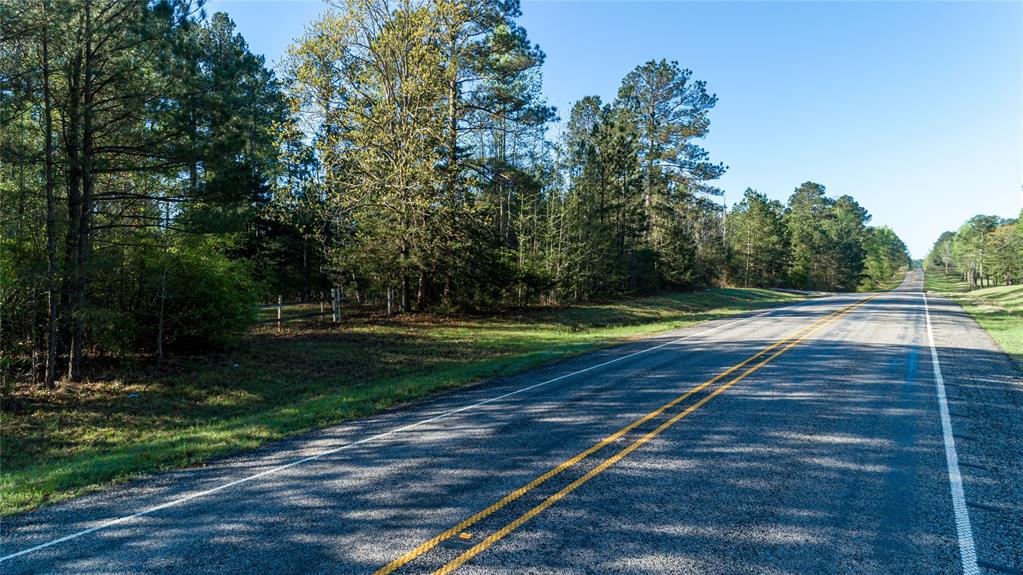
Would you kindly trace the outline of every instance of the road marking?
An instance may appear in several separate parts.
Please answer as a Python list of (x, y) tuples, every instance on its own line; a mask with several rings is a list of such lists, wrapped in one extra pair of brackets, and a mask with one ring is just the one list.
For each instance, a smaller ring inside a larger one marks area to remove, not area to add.
[(877, 296), (875, 295), (845, 307), (800, 331), (798, 337), (780, 341), (766, 351), (788, 341), (785, 346), (726, 383), (718, 387), (706, 396), (602, 462), (590, 471), (483, 540), (434, 572), (433, 575), (447, 575), (528, 521), (553, 505), (575, 490), (672, 426), (715, 397), (798, 344), (811, 335)]
[(921, 291), (923, 298), (928, 341), (930, 349), (942, 427), (949, 480), (962, 565), (964, 575), (980, 575), (969, 516), (966, 504), (963, 485), (945, 392), (945, 387), (935, 343), (926, 292)]
[(536, 487), (577, 464), (599, 450), (620, 438), (643, 423), (657, 416), (703, 389), (785, 343), (811, 329), (816, 325), (852, 307), (864, 303), (876, 295), (839, 309), (819, 319), (739, 363), (636, 420), (582, 452), (567, 460), (479, 512), (425, 542), (375, 571), (373, 575), (387, 575), (404, 566), (448, 539), (501, 509)]
[(777, 306), (757, 314), (725, 323), (703, 331), (688, 335), (629, 354), (500, 395), (469, 405), (447, 411), (432, 417), (308, 456), (258, 473), (225, 483), (215, 487), (168, 501), (132, 514), (104, 521), (92, 527), (0, 557), (0, 563), (12, 559), (47, 548), (157, 512), (199, 498), (214, 494), (223, 490), (292, 468), (364, 444), (382, 439), (492, 403), (559, 381), (652, 351), (676, 344), (694, 337), (700, 337), (725, 328), (761, 317), (779, 310), (800, 305), (804, 302), (790, 305)]
[(377, 570), (373, 575), (388, 575), (419, 557), (459, 532), (470, 527), (494, 513), (533, 489), (577, 464), (647, 421), (657, 416), (703, 389), (735, 371), (778, 346), (808, 330), (823, 321), (849, 307), (845, 306), (819, 319), (791, 335), (768, 347), (672, 400), (638, 419), (573, 457), (567, 460), (479, 512), (429, 540)]

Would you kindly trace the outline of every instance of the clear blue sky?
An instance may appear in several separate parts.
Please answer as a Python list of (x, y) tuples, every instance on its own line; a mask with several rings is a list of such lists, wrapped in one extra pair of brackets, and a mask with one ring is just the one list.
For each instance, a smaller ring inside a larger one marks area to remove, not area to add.
[[(730, 166), (720, 183), (730, 204), (749, 186), (783, 201), (799, 183), (810, 179), (826, 185), (830, 195), (851, 194), (872, 213), (874, 225), (890, 225), (907, 242), (914, 257), (923, 257), (938, 235), (977, 213), (1018, 216), (1023, 195), (1023, 2), (670, 2), (524, 1), (521, 23), (547, 54), (543, 90), (565, 118), (573, 101), (592, 93), (612, 100), (622, 77), (633, 67), (651, 58), (675, 59), (719, 96), (706, 146), (714, 159)], [(205, 10), (228, 12), (253, 49), (273, 63), (325, 6), (316, 0), (210, 0)]]

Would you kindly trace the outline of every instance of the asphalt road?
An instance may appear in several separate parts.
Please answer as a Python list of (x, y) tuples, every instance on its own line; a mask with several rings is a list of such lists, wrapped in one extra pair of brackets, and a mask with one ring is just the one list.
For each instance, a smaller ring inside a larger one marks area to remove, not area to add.
[(1023, 573), (1023, 383), (1014, 365), (956, 304), (929, 297), (926, 310), (917, 273), (895, 292), (835, 296), (696, 326), (448, 394), (422, 404), (297, 438), (197, 469), (164, 474), (2, 521), (1, 573), (446, 573), (886, 573)]

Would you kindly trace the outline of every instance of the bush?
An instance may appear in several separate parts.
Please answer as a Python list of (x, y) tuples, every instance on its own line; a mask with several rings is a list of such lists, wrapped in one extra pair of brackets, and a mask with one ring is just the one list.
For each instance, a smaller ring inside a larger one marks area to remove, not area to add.
[[(144, 259), (143, 309), (139, 310), (138, 343), (152, 350), (158, 337), (161, 301), (163, 305), (163, 333), (165, 349), (181, 351), (195, 351), (211, 348), (223, 348), (230, 345), (252, 325), (256, 318), (257, 291), (247, 265), (243, 261), (233, 260), (214, 250), (199, 245), (179, 247), (165, 254), (150, 252)], [(166, 269), (165, 289), (162, 281), (165, 265)]]

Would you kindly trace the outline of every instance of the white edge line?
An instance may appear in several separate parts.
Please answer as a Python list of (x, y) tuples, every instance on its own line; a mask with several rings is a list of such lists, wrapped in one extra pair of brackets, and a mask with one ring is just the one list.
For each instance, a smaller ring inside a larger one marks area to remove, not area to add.
[(230, 488), (237, 485), (291, 468), (360, 445), (388, 437), (439, 420), (535, 389), (558, 381), (677, 343), (693, 337), (699, 337), (730, 326), (764, 316), (779, 310), (796, 306), (804, 302), (774, 307), (761, 313), (728, 322), (703, 331), (685, 336), (595, 365), (522, 388), (469, 405), (454, 409), (423, 420), (368, 437), (331, 449), (324, 451), (248, 476), (202, 491), (168, 501), (132, 514), (108, 520), (84, 530), (0, 557), (0, 563), (71, 540), (171, 507)]
[(970, 520), (965, 498), (962, 476), (959, 468), (957, 452), (952, 430), (943, 377), (941, 371), (932, 328), (927, 297), (922, 288), (927, 334), (929, 343), (942, 427), (947, 467), (962, 566), (964, 575), (980, 575)]

